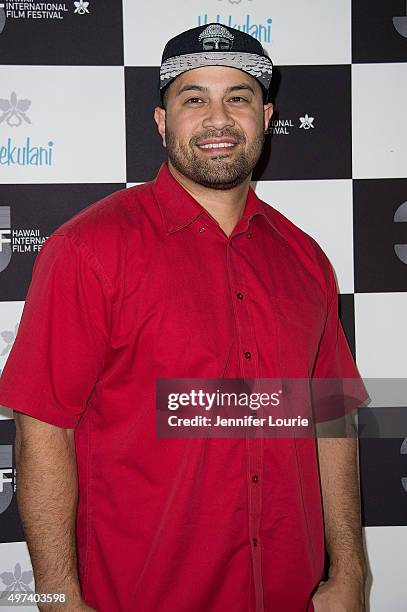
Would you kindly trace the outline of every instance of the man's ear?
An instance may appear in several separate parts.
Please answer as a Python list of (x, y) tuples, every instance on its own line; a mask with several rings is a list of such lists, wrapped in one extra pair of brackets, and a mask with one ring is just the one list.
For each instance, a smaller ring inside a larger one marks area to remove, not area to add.
[(165, 136), (165, 130), (166, 112), (164, 108), (157, 106), (154, 111), (154, 118), (157, 125), (158, 131), (161, 137), (163, 142), (163, 146), (166, 147)]
[(274, 108), (272, 103), (271, 102), (269, 103), (264, 105), (264, 128), (266, 132), (268, 128), (270, 120), (273, 114), (273, 110)]

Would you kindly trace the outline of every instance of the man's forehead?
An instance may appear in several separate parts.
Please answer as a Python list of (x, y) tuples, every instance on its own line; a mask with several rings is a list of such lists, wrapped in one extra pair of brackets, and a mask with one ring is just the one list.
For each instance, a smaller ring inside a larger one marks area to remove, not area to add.
[(207, 89), (227, 89), (231, 87), (242, 85), (251, 87), (253, 91), (261, 93), (261, 88), (256, 79), (244, 71), (232, 67), (218, 66), (206, 66), (192, 69), (185, 72), (176, 78), (173, 82), (173, 89), (176, 94), (186, 87), (191, 87), (195, 86)]

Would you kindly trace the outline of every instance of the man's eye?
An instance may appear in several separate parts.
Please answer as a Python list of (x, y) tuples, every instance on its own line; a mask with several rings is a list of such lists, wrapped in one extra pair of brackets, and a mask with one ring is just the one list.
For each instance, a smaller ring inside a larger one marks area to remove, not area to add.
[(247, 102), (247, 99), (241, 96), (235, 96), (229, 99), (232, 101), (239, 102), (244, 101), (242, 102)]
[(193, 97), (186, 100), (185, 103), (190, 104), (200, 102), (203, 100), (197, 97)]

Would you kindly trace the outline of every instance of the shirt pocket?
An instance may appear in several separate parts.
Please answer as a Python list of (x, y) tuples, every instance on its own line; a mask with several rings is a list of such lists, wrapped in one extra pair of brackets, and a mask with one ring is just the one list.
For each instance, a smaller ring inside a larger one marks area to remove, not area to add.
[(325, 316), (325, 309), (323, 305), (315, 303), (299, 301), (291, 298), (274, 295), (271, 299), (277, 325), (277, 341), (279, 362), (281, 375), (287, 378), (309, 376), (316, 358), (323, 331)]

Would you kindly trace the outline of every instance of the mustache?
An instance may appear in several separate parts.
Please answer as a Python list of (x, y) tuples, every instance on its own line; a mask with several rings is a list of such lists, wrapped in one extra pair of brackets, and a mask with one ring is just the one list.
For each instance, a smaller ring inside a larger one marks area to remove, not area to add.
[(190, 144), (194, 145), (199, 141), (212, 138), (216, 138), (229, 137), (235, 139), (237, 143), (246, 142), (245, 136), (240, 132), (236, 130), (226, 129), (228, 130), (210, 130), (194, 135), (190, 140)]

